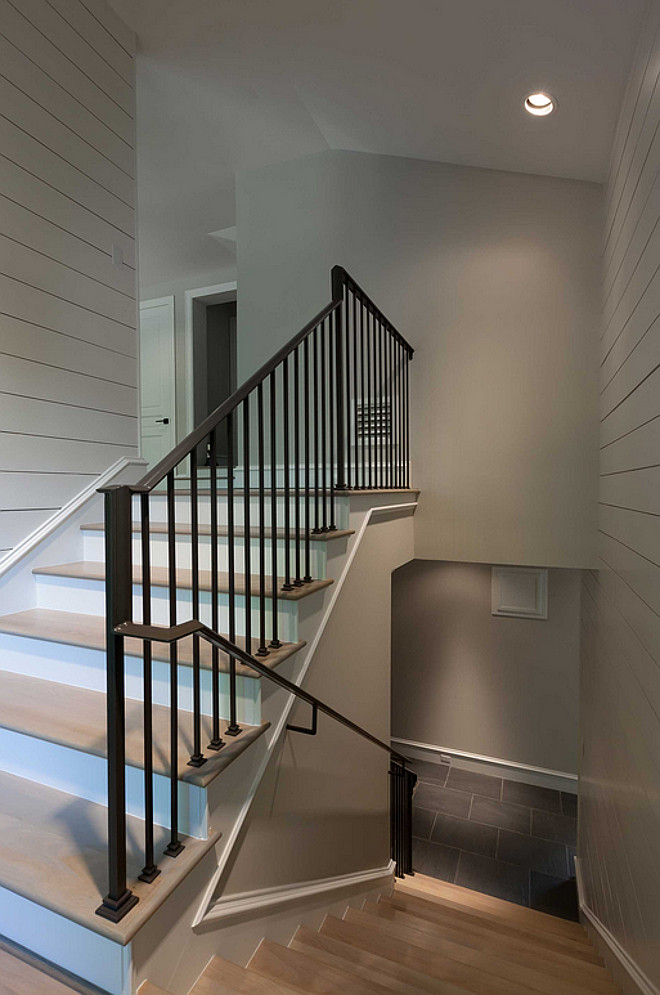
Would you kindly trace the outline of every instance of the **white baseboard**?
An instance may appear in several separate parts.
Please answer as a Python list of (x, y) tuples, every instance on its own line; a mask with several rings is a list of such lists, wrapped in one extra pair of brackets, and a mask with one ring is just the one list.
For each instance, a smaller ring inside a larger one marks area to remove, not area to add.
[(440, 763), (440, 754), (450, 757), (453, 766), (485, 773), (492, 775), (539, 785), (569, 792), (576, 793), (578, 776), (574, 774), (468, 752), (431, 744), (412, 741), (392, 736), (392, 743), (400, 747), (405, 747), (407, 755), (414, 759), (424, 759), (431, 762)]
[(220, 898), (211, 905), (201, 921), (205, 924), (261, 913), (296, 902), (301, 902), (327, 895), (331, 900), (350, 889), (374, 889), (380, 886), (389, 887), (393, 883), (395, 863), (391, 861), (383, 867), (324, 879), (319, 879), (285, 886), (261, 889)]
[(575, 857), (575, 861), (578, 898), (580, 911), (601, 942), (605, 959), (613, 961), (633, 987), (627, 986), (630, 993), (634, 992), (640, 995), (660, 995), (660, 989), (652, 982), (588, 905), (586, 899), (580, 861), (579, 857)]

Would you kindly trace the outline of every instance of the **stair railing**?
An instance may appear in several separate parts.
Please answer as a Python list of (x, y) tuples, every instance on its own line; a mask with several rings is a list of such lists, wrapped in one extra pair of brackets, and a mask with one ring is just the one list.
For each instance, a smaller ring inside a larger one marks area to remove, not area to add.
[[(207, 761), (202, 744), (201, 638), (211, 644), (211, 694), (212, 732), (206, 749), (219, 750), (225, 745), (220, 733), (220, 664), (229, 680), (229, 721), (224, 736), (241, 735), (237, 712), (237, 662), (261, 672), (258, 662), (283, 646), (278, 603), (313, 581), (311, 538), (338, 528), (338, 497), (350, 490), (408, 489), (410, 480), (409, 364), (414, 349), (344, 269), (336, 265), (331, 272), (332, 300), (325, 308), (136, 484), (104, 488), (105, 511), (109, 889), (97, 913), (117, 923), (138, 901), (127, 886), (125, 748), (125, 639), (136, 614), (144, 631), (176, 630), (184, 613), (204, 628), (191, 630), (193, 747), (188, 764), (199, 768)], [(142, 635), (144, 759), (145, 863), (139, 879), (150, 883), (160, 874), (154, 852), (152, 636)], [(175, 858), (181, 851), (178, 806), (179, 728), (179, 638), (169, 641), (170, 777), (169, 841), (164, 854)], [(167, 568), (152, 564), (152, 496), (165, 496)], [(410, 772), (393, 773), (393, 806), (403, 822)], [(176, 539), (181, 533), (191, 535), (184, 566)], [(200, 523), (200, 496), (208, 497), (209, 521)], [(226, 571), (219, 570), (220, 543), (226, 541)], [(190, 605), (179, 604), (178, 588), (190, 589)], [(141, 569), (133, 573), (134, 553), (141, 558)], [(397, 821), (392, 834), (403, 839)], [(274, 680), (274, 672), (263, 667), (264, 675)], [(221, 621), (228, 638), (220, 636)]]

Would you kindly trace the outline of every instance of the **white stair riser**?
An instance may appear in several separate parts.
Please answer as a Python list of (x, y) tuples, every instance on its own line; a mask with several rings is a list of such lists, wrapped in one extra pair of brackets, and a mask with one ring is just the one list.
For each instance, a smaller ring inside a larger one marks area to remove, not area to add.
[[(191, 524), (191, 500), (189, 495), (176, 494), (175, 499), (175, 521), (180, 524)], [(150, 497), (150, 519), (155, 522), (167, 522), (167, 501), (165, 495), (155, 494)], [(349, 506), (348, 499), (342, 498), (336, 501), (336, 520), (334, 524), (341, 529), (348, 527)], [(210, 525), (211, 503), (209, 495), (199, 495), (198, 502), (199, 524)], [(234, 498), (234, 525), (239, 526), (244, 525), (244, 500), (242, 496)], [(227, 525), (228, 499), (221, 495), (218, 499), (218, 525)], [(258, 495), (250, 495), (250, 521), (253, 528), (260, 520)], [(284, 526), (285, 496), (277, 496), (276, 519), (278, 528)], [(265, 501), (264, 513), (265, 525), (271, 525), (271, 500), (268, 496)], [(317, 518), (313, 496), (310, 496), (310, 520), (312, 527), (316, 526)], [(140, 521), (140, 501), (134, 497), (133, 514), (134, 520)], [(295, 498), (290, 500), (290, 519), (292, 530), (295, 526)], [(301, 526), (306, 522), (306, 513), (305, 500), (300, 499), (300, 512)], [(322, 507), (319, 506), (319, 527), (322, 523)]]
[[(37, 574), (36, 578), (37, 604), (39, 608), (105, 616), (105, 583), (101, 581)], [(281, 641), (297, 642), (297, 602), (278, 599), (278, 634)], [(151, 602), (152, 623), (158, 625), (169, 625), (169, 598), (167, 588), (153, 587)], [(192, 595), (190, 590), (180, 588), (177, 592), (177, 623), (192, 619)], [(219, 630), (226, 633), (229, 627), (228, 594), (219, 594)], [(245, 598), (241, 595), (236, 595), (236, 631), (238, 635), (245, 635)], [(200, 594), (200, 620), (211, 626), (211, 593), (203, 590)], [(134, 584), (133, 593), (133, 618), (140, 622), (142, 615), (142, 587)], [(252, 596), (251, 601), (252, 635), (256, 637), (259, 633), (259, 598)], [(271, 631), (272, 599), (266, 597), (266, 629), (269, 640)]]
[[(104, 651), (72, 646), (58, 643), (0, 634), (0, 670), (106, 693), (106, 659)], [(237, 716), (239, 722), (254, 725), (261, 723), (261, 682), (259, 678), (237, 676)], [(125, 685), (127, 698), (138, 700), (143, 699), (143, 662), (140, 657), (125, 656)], [(157, 660), (152, 664), (153, 703), (169, 707), (169, 663)], [(179, 708), (184, 711), (193, 711), (193, 675), (191, 665), (178, 665)], [(202, 669), (200, 674), (201, 696), (201, 709), (204, 715), (212, 715), (212, 676), (210, 670)], [(229, 720), (229, 675), (219, 673), (219, 716)]]
[[(105, 535), (100, 531), (84, 530), (83, 535), (83, 554), (85, 560), (105, 562)], [(150, 545), (151, 562), (153, 566), (168, 566), (168, 540), (166, 534), (152, 533)], [(310, 559), (311, 575), (317, 579), (326, 578), (326, 543), (310, 543)], [(178, 535), (176, 545), (177, 566), (188, 569), (192, 567), (192, 546), (191, 537)], [(211, 570), (211, 541), (209, 536), (200, 536), (198, 544), (199, 565), (201, 570)], [(245, 541), (241, 538), (234, 541), (234, 562), (236, 572), (243, 572), (245, 564)], [(223, 572), (228, 570), (228, 539), (222, 536), (218, 543), (218, 570)], [(250, 539), (251, 572), (259, 569), (260, 560), (259, 539), (255, 537)], [(278, 575), (284, 576), (284, 559), (286, 543), (282, 540), (277, 542), (277, 557)], [(134, 533), (133, 544), (133, 564), (142, 564), (141, 537)], [(272, 570), (272, 542), (266, 538), (265, 547), (266, 570), (269, 575)], [(291, 575), (295, 580), (296, 562), (295, 549), (293, 543), (289, 545), (289, 562)], [(301, 543), (300, 556), (301, 570), (304, 575), (305, 559), (304, 539)]]
[[(5, 729), (0, 729), (0, 769), (35, 782), (107, 806), (107, 763), (105, 758)], [(208, 827), (206, 789), (180, 781), (178, 785), (179, 817), (179, 829), (181, 833), (203, 839), (208, 838)], [(126, 765), (126, 787), (127, 813), (144, 819), (144, 772), (137, 768)], [(167, 827), (170, 822), (170, 779), (157, 773), (153, 779), (154, 801), (154, 820), (156, 824)], [(103, 739), (104, 731), (100, 730), (99, 739)]]

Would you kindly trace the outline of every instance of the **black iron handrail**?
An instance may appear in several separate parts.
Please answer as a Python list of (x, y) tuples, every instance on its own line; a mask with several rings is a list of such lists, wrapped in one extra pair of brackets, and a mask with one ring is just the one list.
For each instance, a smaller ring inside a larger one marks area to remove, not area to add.
[(134, 637), (150, 642), (175, 643), (183, 638), (197, 634), (214, 646), (239, 660), (254, 671), (336, 721), (379, 748), (387, 752), (393, 760), (402, 765), (409, 762), (407, 758), (354, 722), (297, 685), (265, 666), (237, 645), (197, 620), (190, 621), (169, 627), (152, 626), (131, 622), (124, 623), (116, 627), (117, 634), (126, 637)]
[(188, 456), (191, 450), (197, 446), (229, 415), (234, 412), (259, 384), (264, 382), (277, 367), (327, 318), (343, 304), (343, 287), (349, 287), (371, 313), (377, 315), (389, 333), (406, 351), (410, 359), (414, 355), (414, 349), (365, 292), (342, 266), (334, 266), (330, 277), (334, 297), (325, 307), (231, 395), (214, 410), (157, 464), (134, 485), (129, 485), (133, 493), (148, 493), (155, 487)]
[[(335, 531), (342, 507), (337, 499), (346, 490), (406, 488), (410, 487), (409, 365), (414, 349), (345, 269), (335, 265), (331, 274), (331, 302), (136, 484), (104, 487), (105, 502), (109, 872), (109, 890), (97, 912), (117, 923), (137, 901), (126, 882), (125, 682), (124, 670), (125, 638), (131, 634), (143, 642), (143, 678), (145, 861), (139, 880), (151, 883), (159, 873), (154, 851), (152, 639), (169, 643), (170, 773), (170, 838), (164, 853), (174, 858), (184, 849), (179, 836), (178, 799), (179, 640), (182, 634), (178, 588), (189, 586), (191, 620), (182, 623), (192, 640), (193, 747), (188, 763), (197, 768), (207, 762), (202, 742), (202, 688), (200, 638), (211, 642), (211, 737), (206, 749), (217, 751), (225, 745), (220, 735), (220, 651), (229, 655), (228, 723), (223, 736), (239, 735), (236, 665), (239, 661), (312, 704), (314, 719), (321, 710), (389, 752), (393, 766), (393, 802), (399, 822), (391, 829), (400, 846), (410, 816), (409, 772), (402, 768), (405, 791), (397, 773), (404, 758), (360, 728), (259, 663), (287, 639), (279, 611), (279, 599), (313, 581), (312, 541), (320, 534)], [(166, 515), (167, 599), (152, 598), (151, 502), (164, 497)], [(190, 537), (185, 584), (178, 580), (178, 521), (183, 514)], [(134, 517), (138, 518), (141, 577), (132, 576)], [(200, 510), (199, 462), (208, 468), (209, 504)], [(133, 586), (139, 584), (143, 615), (139, 624), (133, 620)], [(189, 469), (189, 490), (175, 488), (175, 470)], [(219, 540), (227, 539), (226, 569), (220, 574)], [(208, 529), (200, 530), (200, 512), (209, 514)], [(398, 849), (397, 867), (407, 866), (404, 850)], [(228, 636), (220, 635), (221, 613), (227, 621)], [(226, 490), (218, 487), (219, 472), (226, 473)], [(245, 641), (245, 652), (235, 644), (239, 630)], [(164, 621), (173, 637), (163, 640)], [(165, 480), (166, 491), (153, 492)]]

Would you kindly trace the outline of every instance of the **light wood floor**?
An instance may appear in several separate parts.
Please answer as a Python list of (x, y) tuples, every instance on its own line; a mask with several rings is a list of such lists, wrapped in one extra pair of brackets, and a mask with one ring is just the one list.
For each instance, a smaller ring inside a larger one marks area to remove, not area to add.
[[(365, 904), (362, 909), (347, 908), (343, 918), (327, 916), (318, 931), (301, 925), (287, 947), (264, 938), (246, 969), (215, 957), (192, 989), (191, 995), (298, 995), (302, 992), (349, 995), (383, 995), (425, 993), (450, 995), (616, 995), (617, 988), (580, 925), (417, 874), (397, 883), (391, 895)], [(144, 984), (139, 995), (168, 995), (161, 989)]]

